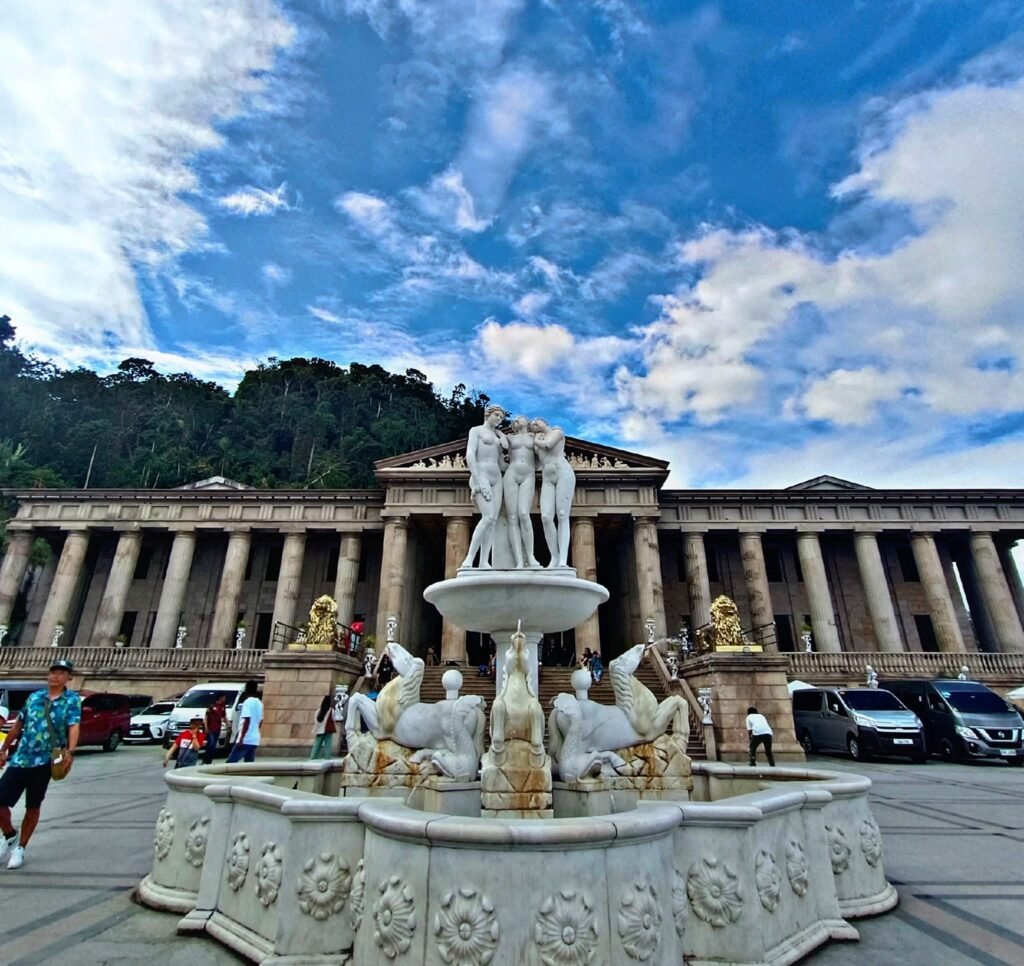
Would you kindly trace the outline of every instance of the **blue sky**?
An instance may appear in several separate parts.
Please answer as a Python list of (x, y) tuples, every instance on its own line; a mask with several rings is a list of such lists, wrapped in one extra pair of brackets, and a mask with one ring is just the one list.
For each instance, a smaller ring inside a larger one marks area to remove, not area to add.
[(424, 371), (444, 393), (460, 381), (515, 410), (545, 416), (573, 433), (671, 460), (675, 486), (779, 486), (825, 472), (879, 486), (1019, 486), (1024, 447), (1024, 110), (1024, 7), (1006, 2), (695, 3), (618, 0), (324, 0), (320, 2), (98, 0), (21, 6), (0, 27), (0, 309), (13, 317), (25, 346), (61, 362), (108, 369), (130, 354), (231, 385), (245, 368), (269, 356), (310, 355)]

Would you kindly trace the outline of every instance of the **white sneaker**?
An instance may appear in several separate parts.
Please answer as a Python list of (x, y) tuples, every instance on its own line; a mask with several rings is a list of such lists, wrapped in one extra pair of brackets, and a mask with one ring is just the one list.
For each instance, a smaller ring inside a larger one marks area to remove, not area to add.
[(8, 838), (4, 838), (0, 837), (0, 862), (2, 862), (8, 858), (12, 849), (18, 840), (17, 831)]
[(9, 871), (21, 868), (24, 863), (25, 848), (19, 845), (13, 848), (7, 867)]

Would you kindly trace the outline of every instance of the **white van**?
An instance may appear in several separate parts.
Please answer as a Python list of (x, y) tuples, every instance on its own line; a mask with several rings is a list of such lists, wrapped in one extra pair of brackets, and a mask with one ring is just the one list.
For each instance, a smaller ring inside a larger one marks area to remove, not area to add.
[(224, 695), (226, 710), (226, 721), (220, 737), (219, 747), (223, 748), (229, 745), (237, 719), (236, 710), (242, 704), (245, 682), (208, 682), (194, 686), (184, 693), (171, 711), (164, 734), (163, 746), (168, 749), (177, 736), (188, 727), (190, 720), (197, 716), (205, 718), (205, 712), (220, 696)]

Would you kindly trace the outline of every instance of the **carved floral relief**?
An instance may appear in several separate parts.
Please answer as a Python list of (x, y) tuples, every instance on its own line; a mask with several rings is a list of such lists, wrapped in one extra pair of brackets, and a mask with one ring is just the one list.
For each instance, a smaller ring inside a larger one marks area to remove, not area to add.
[(772, 854), (766, 850), (762, 849), (757, 854), (755, 861), (755, 882), (761, 904), (768, 912), (774, 912), (779, 902), (781, 891), (781, 875), (777, 864)]
[(378, 890), (379, 896), (373, 906), (374, 932), (374, 941), (388, 959), (394, 959), (409, 949), (416, 924), (415, 898), (412, 891), (397, 874), (382, 882)]
[(210, 821), (209, 817), (204, 816), (193, 821), (186, 836), (184, 847), (186, 861), (194, 867), (200, 868), (204, 862), (207, 846)]
[(828, 836), (829, 850), (833, 874), (838, 875), (848, 869), (851, 854), (851, 850), (844, 832), (840, 827), (827, 825), (825, 827)]
[(586, 894), (567, 888), (546, 897), (542, 903), (535, 922), (534, 936), (543, 966), (586, 966), (592, 962), (598, 947), (599, 934), (592, 902)]
[(622, 896), (617, 922), (618, 933), (624, 950), (630, 958), (644, 963), (653, 956), (659, 946), (662, 917), (655, 889), (648, 883), (635, 882)]
[(255, 874), (255, 887), (258, 898), (264, 907), (268, 907), (275, 902), (278, 896), (282, 879), (283, 859), (281, 850), (274, 842), (268, 842), (263, 847), (260, 858), (257, 863)]
[(678, 937), (682, 938), (686, 929), (689, 913), (685, 878), (678, 869), (674, 869), (673, 874), (672, 901), (672, 909), (675, 928)]
[(808, 890), (809, 884), (809, 866), (805, 851), (800, 843), (792, 838), (787, 845), (786, 854), (786, 867), (787, 875), (792, 891), (798, 896), (804, 896)]
[(698, 917), (717, 929), (737, 921), (741, 917), (743, 900), (738, 878), (728, 865), (720, 862), (714, 857), (704, 857), (690, 868), (687, 878), (687, 892), (692, 908)]
[(234, 834), (227, 859), (227, 880), (230, 887), (236, 892), (242, 888), (248, 874), (250, 859), (250, 847), (247, 835), (242, 832)]
[(162, 808), (158, 816), (155, 833), (154, 844), (157, 859), (162, 860), (168, 855), (173, 844), (175, 833), (175, 818), (172, 812), (166, 808)]
[(344, 859), (331, 853), (322, 853), (314, 859), (310, 859), (304, 866), (297, 883), (298, 903), (301, 911), (319, 921), (325, 920), (331, 915), (342, 910), (351, 892), (352, 878), (348, 864)]
[(434, 915), (434, 930), (438, 951), (443, 962), (452, 966), (486, 966), (492, 961), (499, 937), (499, 925), (492, 902), (473, 888), (461, 888), (453, 892), (449, 892), (443, 897), (440, 910)]
[(350, 896), (350, 912), (353, 931), (357, 933), (361, 925), (365, 909), (365, 881), (366, 877), (364, 860), (360, 859), (357, 864), (356, 871), (353, 878)]
[(882, 856), (882, 841), (879, 828), (874, 818), (870, 817), (862, 822), (859, 829), (860, 845), (866, 861), (873, 868), (878, 866)]

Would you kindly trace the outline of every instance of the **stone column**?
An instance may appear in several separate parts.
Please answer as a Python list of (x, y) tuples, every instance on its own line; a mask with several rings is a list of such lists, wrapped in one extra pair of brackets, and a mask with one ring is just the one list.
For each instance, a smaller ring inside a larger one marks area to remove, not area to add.
[(1019, 619), (1024, 623), (1024, 584), (1019, 566), (1012, 552), (1016, 543), (1012, 540), (1009, 544), (1005, 544), (999, 547), (999, 554), (1001, 565), (1007, 580), (1011, 594), (1015, 603)]
[[(472, 522), (469, 517), (448, 517), (446, 523), (445, 566), (445, 579), (451, 579), (457, 576), (458, 568), (468, 553)], [(452, 661), (463, 664), (467, 661), (466, 644), (466, 631), (451, 622), (448, 618), (444, 616), (442, 627), (441, 650), (440, 659), (442, 664)]]
[[(58, 624), (66, 622), (80, 581), (89, 542), (89, 533), (85, 530), (75, 530), (68, 533), (60, 556), (35, 639), (35, 647), (49, 646), (52, 642), (53, 635)], [(70, 640), (61, 640), (64, 645), (70, 644)]]
[(810, 608), (815, 651), (838, 653), (841, 649), (831, 597), (818, 534), (810, 531), (797, 532), (797, 548)]
[(953, 602), (933, 534), (928, 532), (914, 532), (911, 538), (912, 551), (921, 581), (940, 652), (961, 652), (966, 649)]
[(905, 648), (900, 636), (899, 629), (877, 541), (877, 531), (857, 531), (854, 536), (855, 550), (867, 604), (879, 651), (886, 652), (903, 652)]
[(280, 570), (277, 583), (271, 629), (273, 640), (273, 633), (279, 623), (295, 627), (298, 601), (300, 590), (305, 552), (306, 536), (305, 532), (288, 532), (285, 537)]
[[(597, 581), (596, 545), (594, 519), (590, 517), (579, 517), (572, 521), (571, 543), (572, 561), (578, 578), (595, 582)], [(575, 629), (575, 645), (577, 658), (581, 657), (586, 647), (600, 653), (600, 632), (597, 611)]]
[(174, 536), (160, 597), (150, 646), (154, 648), (169, 648), (174, 646), (184, 604), (195, 549), (196, 535), (194, 531), (177, 531)]
[(1007, 581), (999, 561), (992, 534), (988, 532), (973, 532), (970, 537), (971, 554), (977, 572), (982, 598), (992, 625), (998, 649), (1003, 652), (1024, 653), (1024, 630), (1018, 617)]
[(337, 619), (340, 624), (350, 628), (355, 615), (355, 606), (360, 564), (362, 537), (360, 533), (343, 533), (340, 538), (339, 557), (335, 588), (335, 598), (338, 608)]
[(691, 632), (709, 624), (711, 616), (710, 608), (711, 602), (710, 590), (703, 533), (697, 532), (684, 532), (683, 537), (686, 575), (690, 607)]
[(15, 530), (8, 533), (8, 546), (0, 570), (0, 624), (4, 625), (8, 624), (28, 567), (33, 536), (32, 530)]
[[(742, 531), (739, 536), (741, 560), (750, 609), (752, 625), (754, 629), (773, 623), (774, 618), (763, 552), (761, 531)], [(765, 650), (774, 652), (778, 650), (776, 639), (772, 635), (771, 642)]]
[(142, 536), (141, 531), (133, 530), (120, 533), (104, 592), (93, 627), (90, 645), (97, 647), (112, 647), (120, 629), (128, 593), (130, 589), (138, 559)]
[(666, 636), (666, 625), (660, 555), (656, 523), (657, 517), (635, 517), (634, 522), (634, 544), (636, 556), (636, 568), (642, 624), (649, 619), (654, 619), (655, 631), (655, 638), (662, 638)]
[(399, 640), (402, 635), (402, 623), (403, 617), (400, 612), (406, 576), (409, 521), (408, 517), (392, 517), (385, 521), (376, 632), (378, 654), (382, 652), (386, 637), (387, 617), (392, 616), (399, 618)]
[(226, 554), (218, 590), (208, 647), (218, 649), (234, 648), (241, 594), (251, 545), (251, 532), (247, 530), (230, 531)]

